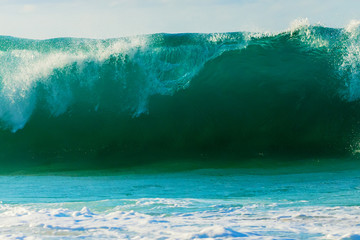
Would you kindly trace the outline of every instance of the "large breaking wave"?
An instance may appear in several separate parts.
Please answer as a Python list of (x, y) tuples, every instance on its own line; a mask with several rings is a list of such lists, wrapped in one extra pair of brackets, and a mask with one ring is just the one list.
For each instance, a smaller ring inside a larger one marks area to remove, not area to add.
[(257, 157), (298, 157), (345, 156), (357, 152), (360, 121), (360, 28), (358, 23), (354, 22), (344, 29), (337, 29), (310, 25), (305, 22), (278, 34), (251, 33), (245, 32), (206, 34), (158, 34), (116, 39), (98, 40), (64, 38), (45, 40), (31, 40), (0, 36), (0, 159), (4, 166), (14, 164), (23, 168), (29, 165), (60, 164), (67, 166), (89, 167), (134, 165), (164, 159), (181, 159), (190, 158), (201, 159), (205, 162), (220, 159), (230, 158), (236, 161)]

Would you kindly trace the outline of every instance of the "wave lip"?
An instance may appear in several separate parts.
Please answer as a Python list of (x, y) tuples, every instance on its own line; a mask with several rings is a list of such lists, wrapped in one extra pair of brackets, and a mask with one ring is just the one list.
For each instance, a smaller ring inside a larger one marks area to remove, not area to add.
[[(109, 81), (118, 87), (118, 94), (135, 102), (125, 102), (121, 107), (130, 109), (136, 116), (147, 111), (146, 107), (149, 96), (156, 94), (172, 94), (177, 90), (185, 88), (191, 79), (207, 61), (219, 55), (227, 49), (235, 49), (243, 46), (242, 34), (235, 36), (223, 34), (203, 35), (181, 35), (175, 36), (162, 34), (129, 38), (105, 40), (69, 39), (55, 39), (39, 41), (3, 37), (0, 41), (0, 62), (2, 66), (0, 70), (0, 80), (2, 105), (0, 109), (0, 117), (4, 124), (14, 131), (22, 129), (41, 100), (45, 99), (51, 114), (57, 116), (66, 112), (72, 101), (76, 102), (82, 99), (73, 99), (77, 88), (81, 88), (87, 91), (94, 91), (93, 87), (100, 81)], [(181, 45), (179, 41), (185, 42)]]

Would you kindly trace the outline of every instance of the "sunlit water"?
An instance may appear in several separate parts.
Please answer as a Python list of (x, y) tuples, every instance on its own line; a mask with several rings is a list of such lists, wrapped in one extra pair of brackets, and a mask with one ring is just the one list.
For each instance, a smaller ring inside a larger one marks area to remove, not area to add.
[(247, 172), (243, 170), (201, 170), (176, 173), (148, 174), (126, 174), (110, 176), (0, 176), (0, 194), (2, 202), (0, 206), (0, 239), (161, 239), (196, 239), (200, 238), (233, 239), (239, 238), (258, 239), (358, 239), (360, 232), (360, 175), (358, 170), (331, 171), (310, 173), (282, 174)]

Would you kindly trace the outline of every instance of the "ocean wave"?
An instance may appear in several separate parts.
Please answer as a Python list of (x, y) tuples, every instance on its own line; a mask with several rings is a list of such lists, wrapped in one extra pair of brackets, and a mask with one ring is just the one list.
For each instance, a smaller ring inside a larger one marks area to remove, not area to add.
[(116, 39), (100, 40), (63, 38), (44, 40), (33, 40), (8, 37), (0, 37), (0, 143), (1, 159), (9, 159), (26, 164), (33, 160), (44, 163), (74, 162), (78, 159), (93, 163), (101, 159), (110, 164), (137, 164), (144, 157), (210, 158), (220, 156), (231, 156), (237, 158), (267, 156), (345, 156), (358, 151), (360, 80), (359, 74), (360, 32), (359, 23), (354, 21), (345, 28), (337, 29), (308, 24), (306, 20), (295, 22), (289, 30), (275, 34), (241, 32), (205, 34), (158, 34)]

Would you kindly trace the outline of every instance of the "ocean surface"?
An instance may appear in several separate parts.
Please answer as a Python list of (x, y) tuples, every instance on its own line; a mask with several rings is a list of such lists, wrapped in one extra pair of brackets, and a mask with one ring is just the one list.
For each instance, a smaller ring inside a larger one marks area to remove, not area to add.
[(330, 170), (318, 172), (296, 173), (279, 173), (276, 169), (264, 171), (257, 169), (229, 169), (225, 170), (205, 169), (184, 172), (155, 174), (131, 174), (96, 176), (0, 176), (0, 195), (2, 199), (0, 206), (0, 239), (7, 239), (224, 239), (359, 239), (360, 213), (360, 170)]
[(360, 239), (360, 23), (354, 22), (343, 28), (331, 28), (299, 21), (286, 31), (275, 33), (240, 32), (203, 34), (196, 33), (144, 35), (117, 39), (86, 39), (64, 38), (37, 40), (0, 36), (0, 239), (273, 239)]

